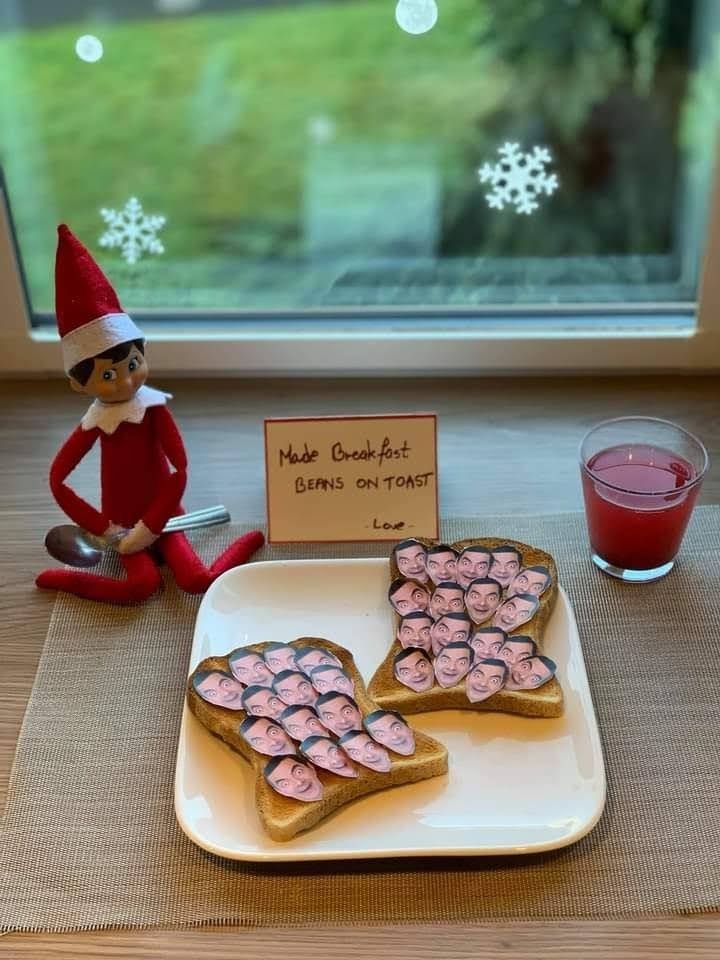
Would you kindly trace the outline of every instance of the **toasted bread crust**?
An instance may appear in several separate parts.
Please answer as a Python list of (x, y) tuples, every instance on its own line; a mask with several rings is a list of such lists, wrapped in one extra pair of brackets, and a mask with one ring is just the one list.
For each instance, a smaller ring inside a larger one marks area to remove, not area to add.
[[(255, 773), (255, 792), (258, 814), (265, 830), (274, 841), (286, 841), (317, 824), (343, 805), (372, 792), (441, 775), (447, 772), (448, 760), (446, 747), (432, 738), (414, 729), (416, 749), (412, 756), (401, 756), (390, 751), (393, 767), (385, 774), (358, 766), (358, 778), (345, 778), (321, 769), (316, 771), (324, 789), (323, 799), (317, 801), (305, 802), (282, 796), (274, 791), (264, 779), (262, 772), (269, 758), (254, 751), (238, 732), (239, 725), (247, 715), (244, 711), (231, 711), (204, 701), (193, 688), (191, 674), (187, 686), (187, 701), (190, 710), (205, 727), (239, 753), (251, 764)], [(355, 699), (364, 717), (382, 705), (370, 697), (352, 656), (348, 650), (324, 638), (300, 637), (288, 645), (298, 648), (306, 646), (321, 646), (337, 656), (355, 683)], [(195, 670), (220, 670), (230, 672), (227, 656), (205, 658)], [(262, 653), (268, 643), (247, 645), (248, 650)]]
[[(478, 711), (497, 711), (531, 717), (553, 718), (563, 715), (564, 703), (562, 687), (554, 677), (538, 689), (513, 691), (502, 689), (486, 700), (475, 703), (469, 701), (465, 692), (465, 680), (450, 688), (435, 686), (425, 692), (417, 693), (397, 681), (393, 673), (393, 658), (402, 648), (394, 637), (391, 647), (368, 684), (368, 693), (381, 707), (410, 715), (417, 713), (447, 709), (464, 709)], [(544, 565), (550, 570), (551, 583), (540, 598), (540, 605), (534, 617), (509, 635), (531, 636), (542, 653), (542, 639), (557, 598), (558, 576), (556, 564), (551, 555), (533, 546), (505, 538), (491, 537), (487, 538), (468, 538), (448, 544), (458, 553), (472, 544), (479, 544), (492, 550), (503, 544), (517, 548), (522, 555), (525, 566)], [(390, 557), (389, 582), (401, 576), (392, 552)], [(435, 541), (415, 538), (426, 547), (435, 546)], [(396, 627), (400, 619), (396, 614)]]

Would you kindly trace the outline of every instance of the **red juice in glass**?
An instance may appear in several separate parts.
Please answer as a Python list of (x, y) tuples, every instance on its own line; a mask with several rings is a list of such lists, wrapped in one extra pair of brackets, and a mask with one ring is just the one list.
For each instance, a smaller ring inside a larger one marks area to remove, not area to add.
[(608, 562), (619, 567), (644, 570), (660, 567), (676, 556), (699, 490), (699, 484), (684, 492), (674, 493), (697, 476), (692, 465), (666, 449), (638, 445), (608, 448), (594, 455), (587, 464), (589, 472), (583, 472), (583, 486), (591, 545), (596, 552)]
[[(604, 571), (626, 580), (647, 581), (664, 575), (671, 569), (698, 495), (707, 463), (707, 455), (698, 440), (671, 424), (648, 418), (621, 418), (593, 430), (583, 443), (582, 480), (588, 528), (593, 560)], [(682, 432), (689, 439), (687, 449), (675, 442), (672, 448), (653, 441), (667, 428)], [(623, 434), (639, 437), (634, 441), (618, 442), (595, 449), (603, 438), (621, 440)], [(690, 447), (690, 440), (700, 447), (695, 452)], [(650, 443), (641, 439), (648, 432)], [(587, 442), (597, 433), (594, 444)]]

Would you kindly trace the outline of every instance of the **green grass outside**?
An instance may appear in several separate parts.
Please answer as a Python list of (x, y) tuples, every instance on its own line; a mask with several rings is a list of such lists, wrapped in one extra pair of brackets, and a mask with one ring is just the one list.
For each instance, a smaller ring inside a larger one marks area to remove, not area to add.
[[(653, 101), (638, 95), (633, 125), (606, 182), (589, 191), (577, 173), (587, 158), (580, 131), (592, 108), (620, 85), (631, 87), (638, 70), (622, 61), (626, 47), (608, 10), (627, 10), (619, 0), (573, 7), (555, 0), (441, 0), (439, 24), (425, 36), (411, 37), (395, 26), (392, 0), (357, 0), (351, 3), (309, 3), (234, 13), (98, 25), (91, 22), (0, 37), (0, 148), (35, 310), (52, 310), (55, 225), (65, 220), (96, 254), (128, 306), (257, 308), (398, 302), (477, 303), (487, 298), (536, 300), (550, 281), (567, 285), (570, 298), (594, 298), (589, 285), (625, 283), (630, 275), (604, 254), (665, 254), (668, 211), (673, 209), (673, 145), (652, 127)], [(475, 171), (507, 137), (529, 145), (549, 139), (562, 150), (561, 191), (532, 218), (488, 210)], [(96, 242), (104, 229), (99, 207), (121, 208), (131, 195), (139, 197), (146, 212), (166, 215), (165, 254), (128, 268), (116, 250), (102, 250)], [(105, 56), (96, 65), (79, 61), (74, 50), (76, 37), (88, 31), (103, 38)], [(454, 266), (448, 281), (425, 282), (428, 251)], [(328, 142), (314, 143), (307, 126), (318, 116), (331, 119), (335, 132)], [(653, 283), (652, 266), (632, 263), (634, 283)], [(516, 272), (509, 275), (481, 258), (512, 257)], [(343, 251), (346, 231), (362, 237), (355, 254)], [(327, 232), (327, 249), (313, 248), (313, 233)], [(569, 256), (588, 258), (587, 273), (577, 259), (568, 272), (562, 263)], [(348, 270), (355, 279), (341, 291), (333, 283)], [(387, 250), (398, 263), (397, 284), (387, 266)]]
[[(215, 259), (302, 255), (303, 194), (307, 168), (314, 151), (324, 149), (307, 135), (312, 117), (329, 116), (335, 124), (335, 136), (327, 151), (359, 144), (439, 145), (441, 166), (447, 177), (474, 176), (473, 169), (462, 170), (464, 155), (476, 134), (478, 117), (496, 108), (508, 79), (497, 64), (491, 66), (475, 40), (483, 24), (483, 5), (471, 0), (443, 0), (442, 29), (414, 38), (397, 29), (388, 0), (366, 0), (349, 5), (310, 4), (224, 15), (94, 26), (88, 23), (0, 38), (0, 75), (13, 96), (0, 110), (0, 143), (22, 247), (33, 252), (27, 265), (34, 302), (41, 308), (50, 306), (55, 223), (65, 219), (94, 250), (103, 226), (98, 213), (100, 206), (120, 207), (131, 194), (140, 198), (146, 211), (164, 213), (169, 219), (163, 235), (167, 253), (142, 265), (143, 284), (161, 281), (164, 261), (191, 262), (199, 253), (208, 269)], [(86, 30), (102, 36), (105, 57), (95, 65), (81, 62), (74, 53), (75, 38)], [(110, 273), (128, 277), (115, 251), (99, 252)]]

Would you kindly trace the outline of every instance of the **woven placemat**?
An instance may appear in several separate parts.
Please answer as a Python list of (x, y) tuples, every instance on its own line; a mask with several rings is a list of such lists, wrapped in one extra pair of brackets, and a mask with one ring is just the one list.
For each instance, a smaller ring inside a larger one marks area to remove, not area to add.
[[(705, 911), (720, 905), (720, 815), (717, 798), (717, 772), (720, 767), (720, 699), (713, 676), (717, 657), (717, 584), (720, 580), (720, 507), (698, 509), (675, 571), (664, 581), (641, 587), (620, 584), (598, 573), (588, 559), (584, 522), (580, 514), (503, 520), (454, 519), (445, 523), (445, 538), (501, 535), (535, 544), (554, 554), (577, 616), (606, 754), (609, 796), (605, 814), (593, 832), (573, 847), (547, 854), (516, 858), (416, 860), (257, 866), (220, 860), (198, 849), (179, 830), (173, 812), (174, 761), (193, 624), (198, 602), (168, 585), (163, 593), (141, 608), (118, 609), (59, 596), (20, 737), (0, 839), (0, 930), (49, 931), (232, 922), (256, 925), (331, 923), (441, 922), (516, 919), (597, 918)], [(267, 548), (261, 558), (380, 555), (384, 545)], [(215, 554), (237, 528), (195, 537), (203, 553)]]

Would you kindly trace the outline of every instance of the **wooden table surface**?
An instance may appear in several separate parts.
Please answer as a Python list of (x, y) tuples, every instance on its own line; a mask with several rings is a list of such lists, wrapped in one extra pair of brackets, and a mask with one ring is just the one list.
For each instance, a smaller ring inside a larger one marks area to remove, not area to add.
[[(173, 410), (183, 430), (191, 464), (186, 506), (191, 509), (223, 501), (236, 519), (254, 520), (264, 517), (262, 422), (264, 416), (370, 413), (434, 410), (439, 414), (440, 503), (443, 514), (468, 515), (510, 512), (533, 514), (581, 509), (576, 450), (585, 428), (606, 417), (637, 413), (674, 419), (704, 439), (713, 461), (720, 459), (720, 425), (717, 378), (656, 377), (522, 380), (502, 379), (399, 381), (325, 380), (152, 382), (174, 393)], [(0, 956), (6, 959), (38, 957), (207, 958), (272, 958), (285, 951), (295, 958), (389, 955), (398, 960), (465, 957), (546, 960), (611, 958), (716, 958), (720, 953), (720, 917), (707, 915), (653, 920), (493, 924), (420, 927), (331, 928), (290, 930), (223, 928), (50, 935), (10, 935), (0, 939)], [(0, 549), (0, 639), (4, 667), (0, 672), (0, 807), (4, 805), (13, 753), (47, 628), (54, 596), (35, 590), (33, 576), (47, 564), (42, 543), (46, 529), (63, 518), (49, 496), (46, 477), (51, 457), (84, 410), (85, 402), (60, 381), (0, 382), (0, 511), (3, 533)], [(77, 491), (94, 498), (97, 486), (96, 464), (92, 461), (79, 469), (72, 479)], [(700, 502), (720, 503), (720, 470), (710, 471)]]

